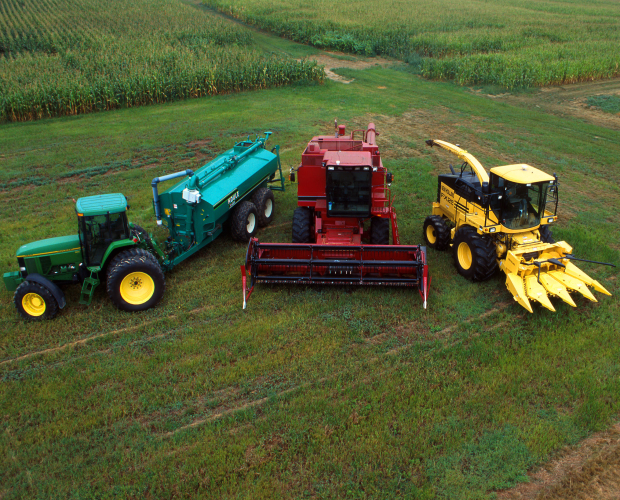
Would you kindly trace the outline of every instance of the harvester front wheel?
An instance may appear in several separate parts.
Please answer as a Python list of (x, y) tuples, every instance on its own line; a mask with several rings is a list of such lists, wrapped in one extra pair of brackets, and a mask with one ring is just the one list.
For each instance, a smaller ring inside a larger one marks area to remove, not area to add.
[(106, 289), (111, 301), (118, 309), (126, 311), (141, 311), (155, 306), (161, 299), (165, 290), (165, 280), (163, 272), (156, 258), (148, 251), (138, 248), (131, 248), (120, 253), (113, 259), (108, 268)]
[(255, 234), (258, 228), (257, 208), (251, 201), (242, 201), (233, 211), (231, 218), (231, 233), (234, 240), (241, 242), (248, 242)]
[(390, 219), (377, 217), (376, 216), (371, 218), (370, 231), (370, 243), (378, 245), (389, 245), (389, 239)]
[(19, 285), (14, 294), (14, 302), (17, 310), (24, 320), (37, 321), (44, 319), (51, 319), (58, 313), (58, 304), (50, 290), (46, 287), (38, 283), (29, 281), (24, 281)]
[(273, 192), (269, 188), (263, 187), (255, 191), (252, 197), (252, 201), (257, 210), (257, 219), (259, 227), (265, 227), (273, 220), (275, 204)]
[(545, 243), (554, 243), (556, 242), (549, 227), (545, 225), (546, 226), (540, 226), (539, 230), (541, 241)]
[(428, 247), (438, 250), (444, 250), (449, 247), (450, 239), (450, 230), (441, 216), (434, 215), (426, 217), (423, 228), (423, 237), (426, 244)]
[(297, 207), (294, 212), (292, 231), (292, 243), (312, 243), (311, 237), (313, 236), (312, 226), (313, 222), (313, 212), (311, 209), (304, 207)]
[(469, 226), (465, 226), (456, 231), (453, 243), (453, 253), (455, 265), (459, 274), (472, 281), (484, 281), (490, 278), (497, 270), (496, 252), (495, 245), (492, 239), (478, 235), (475, 229)]

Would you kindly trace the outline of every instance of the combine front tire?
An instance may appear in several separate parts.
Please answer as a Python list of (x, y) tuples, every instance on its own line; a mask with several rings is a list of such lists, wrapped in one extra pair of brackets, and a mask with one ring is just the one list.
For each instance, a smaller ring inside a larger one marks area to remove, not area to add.
[(313, 211), (305, 207), (298, 207), (294, 212), (292, 231), (292, 243), (312, 243), (311, 237), (313, 237), (312, 224), (313, 226)]
[(389, 245), (389, 239), (390, 219), (377, 217), (376, 216), (371, 218), (370, 231), (370, 243), (377, 245)]
[(441, 216), (434, 215), (426, 217), (423, 228), (423, 237), (426, 244), (431, 248), (438, 250), (444, 250), (449, 247), (450, 239), (450, 230)]
[(257, 208), (251, 201), (242, 201), (233, 211), (231, 218), (231, 234), (234, 240), (247, 243), (255, 234), (258, 228), (257, 219)]
[(29, 281), (24, 281), (19, 285), (14, 294), (14, 302), (18, 312), (24, 319), (32, 321), (38, 321), (44, 319), (51, 319), (58, 313), (58, 304), (51, 291), (46, 287), (38, 283)]
[(165, 290), (165, 281), (163, 272), (156, 258), (150, 253), (145, 250), (137, 248), (133, 248), (122, 252), (113, 259), (108, 268), (107, 277), (107, 292), (113, 304), (119, 309), (126, 311), (141, 311), (155, 306), (161, 299)]
[(455, 265), (459, 274), (472, 281), (484, 281), (490, 278), (497, 270), (496, 251), (495, 245), (492, 239), (478, 235), (475, 229), (469, 226), (465, 226), (456, 231), (453, 243), (453, 253)]
[(252, 202), (255, 206), (257, 210), (257, 219), (259, 227), (265, 227), (273, 220), (275, 203), (273, 192), (268, 188), (264, 187), (256, 190), (252, 197)]

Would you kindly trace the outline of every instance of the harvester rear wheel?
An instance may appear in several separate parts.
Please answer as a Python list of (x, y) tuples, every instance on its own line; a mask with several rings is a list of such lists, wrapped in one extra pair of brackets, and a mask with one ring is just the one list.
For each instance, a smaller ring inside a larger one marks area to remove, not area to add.
[(165, 280), (163, 272), (156, 258), (148, 251), (138, 248), (131, 248), (116, 255), (108, 267), (106, 289), (112, 303), (119, 309), (126, 311), (141, 311), (155, 306), (161, 299), (165, 290)]
[(297, 207), (294, 212), (292, 231), (292, 243), (312, 243), (311, 237), (313, 236), (312, 226), (313, 224), (313, 212), (311, 209), (304, 207)]
[(50, 290), (46, 287), (38, 283), (29, 281), (24, 281), (19, 285), (14, 294), (14, 302), (17, 310), (24, 320), (37, 321), (44, 319), (51, 319), (58, 313), (58, 304)]
[(442, 216), (432, 215), (427, 217), (426, 217), (423, 228), (423, 237), (428, 247), (438, 250), (444, 250), (449, 247), (450, 239), (450, 231)]
[(389, 245), (389, 239), (390, 219), (377, 217), (376, 216), (371, 218), (370, 231), (370, 243), (378, 245)]
[(459, 274), (473, 281), (484, 281), (490, 278), (497, 270), (496, 251), (494, 242), (491, 238), (479, 236), (473, 227), (465, 226), (457, 230), (453, 243), (453, 253), (455, 265)]
[(257, 219), (259, 227), (265, 227), (273, 220), (275, 204), (273, 192), (269, 188), (263, 187), (256, 190), (252, 196), (252, 200), (257, 210)]
[(543, 225), (545, 226), (540, 226), (539, 230), (541, 241), (545, 243), (555, 243), (556, 241), (553, 237), (551, 230), (549, 226)]
[(258, 228), (257, 219), (257, 208), (251, 201), (243, 201), (234, 209), (231, 218), (231, 235), (236, 241), (243, 242), (248, 242), (255, 234)]

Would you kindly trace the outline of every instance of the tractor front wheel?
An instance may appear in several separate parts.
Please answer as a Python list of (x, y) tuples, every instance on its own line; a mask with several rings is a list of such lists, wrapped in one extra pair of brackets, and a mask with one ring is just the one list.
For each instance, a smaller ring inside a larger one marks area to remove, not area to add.
[(257, 210), (257, 219), (259, 227), (265, 227), (273, 220), (275, 203), (273, 192), (268, 188), (264, 187), (256, 190), (252, 197), (252, 202), (255, 206)]
[(58, 303), (49, 289), (41, 284), (29, 281), (24, 281), (19, 285), (14, 294), (14, 302), (17, 310), (24, 320), (37, 321), (44, 319), (51, 319), (58, 313)]
[(113, 259), (108, 268), (106, 289), (111, 301), (117, 308), (126, 311), (141, 311), (155, 306), (161, 299), (165, 290), (165, 280), (163, 272), (156, 258), (150, 253), (145, 250), (137, 248), (133, 248), (122, 252)]
[(304, 207), (297, 207), (294, 212), (292, 231), (292, 243), (312, 243), (311, 239), (314, 235), (313, 228), (313, 212), (311, 209)]
[(255, 234), (258, 228), (257, 208), (251, 201), (243, 201), (234, 209), (231, 218), (231, 234), (234, 240), (247, 243)]
[(456, 231), (453, 243), (453, 254), (455, 265), (459, 274), (472, 281), (484, 281), (490, 278), (497, 270), (496, 252), (495, 245), (492, 239), (478, 235), (475, 229), (469, 226), (464, 226)]
[(378, 245), (389, 245), (389, 239), (390, 219), (377, 217), (376, 216), (371, 218), (370, 231), (370, 243)]
[(449, 247), (450, 239), (450, 230), (441, 216), (434, 215), (426, 217), (423, 228), (423, 237), (426, 244), (431, 248), (438, 250), (444, 250)]

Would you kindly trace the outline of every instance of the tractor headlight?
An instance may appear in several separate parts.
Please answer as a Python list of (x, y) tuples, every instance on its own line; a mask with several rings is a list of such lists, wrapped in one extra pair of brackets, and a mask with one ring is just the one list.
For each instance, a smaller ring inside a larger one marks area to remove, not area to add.
[(489, 229), (489, 232), (492, 233), (496, 232), (496, 228), (494, 227), (493, 227)]
[(548, 223), (550, 223), (554, 222), (554, 218), (552, 217), (550, 218), (548, 218)]
[(25, 267), (21, 267), (20, 266), (19, 271), (24, 272), (26, 271), (26, 268)]

